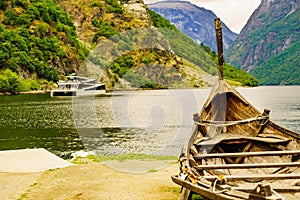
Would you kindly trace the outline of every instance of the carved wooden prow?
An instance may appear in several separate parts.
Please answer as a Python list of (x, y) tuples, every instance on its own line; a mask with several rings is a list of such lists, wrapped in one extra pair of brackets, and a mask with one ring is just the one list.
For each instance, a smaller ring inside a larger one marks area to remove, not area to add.
[(223, 54), (223, 50), (222, 33), (222, 24), (220, 20), (220, 18), (215, 18), (215, 27), (216, 37), (218, 53), (218, 62), (219, 76), (219, 80), (223, 80), (223, 65), (224, 59)]

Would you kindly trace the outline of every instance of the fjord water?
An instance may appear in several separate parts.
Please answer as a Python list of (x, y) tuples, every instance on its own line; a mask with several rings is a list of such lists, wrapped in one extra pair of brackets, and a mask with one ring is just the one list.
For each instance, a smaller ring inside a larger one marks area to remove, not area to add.
[[(152, 90), (113, 92), (112, 96), (100, 97), (88, 96), (84, 97), (52, 98), (47, 94), (43, 94), (8, 96), (0, 96), (0, 150), (31, 148), (44, 148), (58, 155), (63, 156), (75, 151), (83, 149), (96, 152), (103, 155), (134, 153), (177, 155), (190, 133), (193, 124), (192, 115), (200, 110), (211, 89), (179, 89), (177, 90)], [(241, 88), (237, 89), (249, 102), (262, 112), (264, 108), (270, 109), (272, 120), (292, 130), (300, 132), (300, 86), (268, 86), (252, 88)]]

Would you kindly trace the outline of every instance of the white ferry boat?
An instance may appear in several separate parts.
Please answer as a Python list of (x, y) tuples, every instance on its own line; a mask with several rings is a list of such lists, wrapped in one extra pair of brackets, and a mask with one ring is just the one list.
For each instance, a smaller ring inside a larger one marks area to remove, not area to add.
[(51, 91), (51, 97), (58, 96), (70, 96), (89, 95), (104, 95), (106, 94), (105, 85), (103, 84), (99, 84), (95, 79), (84, 77), (77, 76), (73, 74), (72, 75), (66, 76), (67, 80), (58, 82), (58, 88), (56, 89)]

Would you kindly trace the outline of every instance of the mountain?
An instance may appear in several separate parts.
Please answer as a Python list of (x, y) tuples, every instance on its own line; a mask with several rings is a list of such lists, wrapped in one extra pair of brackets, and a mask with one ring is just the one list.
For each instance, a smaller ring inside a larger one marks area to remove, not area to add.
[[(148, 4), (149, 8), (158, 13), (168, 20), (184, 33), (191, 37), (198, 43), (202, 43), (205, 45), (210, 47), (213, 51), (217, 51), (215, 35), (214, 20), (217, 16), (211, 11), (197, 6), (189, 2), (185, 1), (164, 1), (155, 3), (151, 4)], [(233, 32), (223, 23), (223, 44), (224, 50), (230, 46), (237, 36), (237, 34)]]
[(300, 84), (300, 70), (299, 66), (300, 60), (300, 25), (299, 21), (300, 17), (300, 0), (262, 0), (261, 4), (254, 12), (236, 40), (225, 52), (225, 58), (229, 63), (246, 71), (253, 75), (259, 80), (260, 84), (267, 85), (275, 85), (284, 84), (289, 85)]
[[(87, 74), (96, 78), (107, 85), (107, 87), (112, 89), (128, 87), (149, 87), (154, 88), (177, 87), (200, 87), (207, 84), (206, 77), (210, 77), (212, 73), (216, 74), (216, 69), (214, 60), (204, 48), (198, 45), (194, 51), (198, 53), (198, 58), (190, 62), (179, 53), (183, 48), (188, 49), (192, 48), (192, 43), (184, 41), (188, 46), (174, 48), (173, 42), (167, 38), (170, 34), (175, 36), (181, 34), (177, 29), (166, 20), (152, 11), (140, 0), (126, 0), (122, 1), (110, 0), (100, 3), (93, 0), (87, 1), (60, 1), (59, 4), (72, 18), (75, 23), (79, 38), (90, 46), (91, 51), (87, 58), (86, 66), (81, 70), (76, 73)], [(165, 29), (169, 31), (161, 33), (159, 29)], [(189, 74), (187, 71), (193, 71)]]
[[(69, 0), (57, 0), (53, 1), (45, 0), (26, 1), (20, 0), (6, 0), (0, 2), (0, 92), (10, 91), (15, 92), (27, 90), (38, 89), (38, 84), (52, 84), (72, 72), (82, 75), (95, 78), (106, 85), (108, 89), (129, 88), (151, 88), (200, 87), (212, 84), (217, 75), (216, 56), (207, 46), (199, 45), (190, 38), (181, 32), (167, 20), (148, 8), (141, 0), (106, 0), (102, 1), (88, 0), (73, 1)], [(225, 75), (225, 78), (238, 82), (242, 85), (257, 85), (256, 79), (226, 64), (224, 72), (233, 70), (236, 76)]]

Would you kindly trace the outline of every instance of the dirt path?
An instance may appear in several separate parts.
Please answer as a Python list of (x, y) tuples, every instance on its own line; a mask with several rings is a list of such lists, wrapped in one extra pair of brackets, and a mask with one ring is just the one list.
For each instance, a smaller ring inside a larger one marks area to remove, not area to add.
[(0, 200), (14, 200), (18, 199), (21, 195), (23, 193), (28, 189), (29, 189), (31, 184), (35, 183), (38, 178), (40, 177), (41, 173), (20, 173), (4, 172), (0, 172)]
[(50, 170), (40, 173), (15, 174), (11, 173), (0, 173), (1, 180), (0, 189), (0, 200), (15, 199), (42, 200), (53, 199), (73, 200), (77, 199), (92, 200), (106, 199), (105, 200), (113, 199), (131, 200), (150, 199), (171, 200), (178, 199), (180, 187), (172, 182), (170, 176), (178, 173), (178, 168), (176, 164), (171, 164), (160, 170), (153, 170), (152, 172), (136, 174), (127, 172), (122, 172), (115, 170), (100, 163), (93, 162), (88, 160), (86, 164), (82, 164), (54, 170)]

